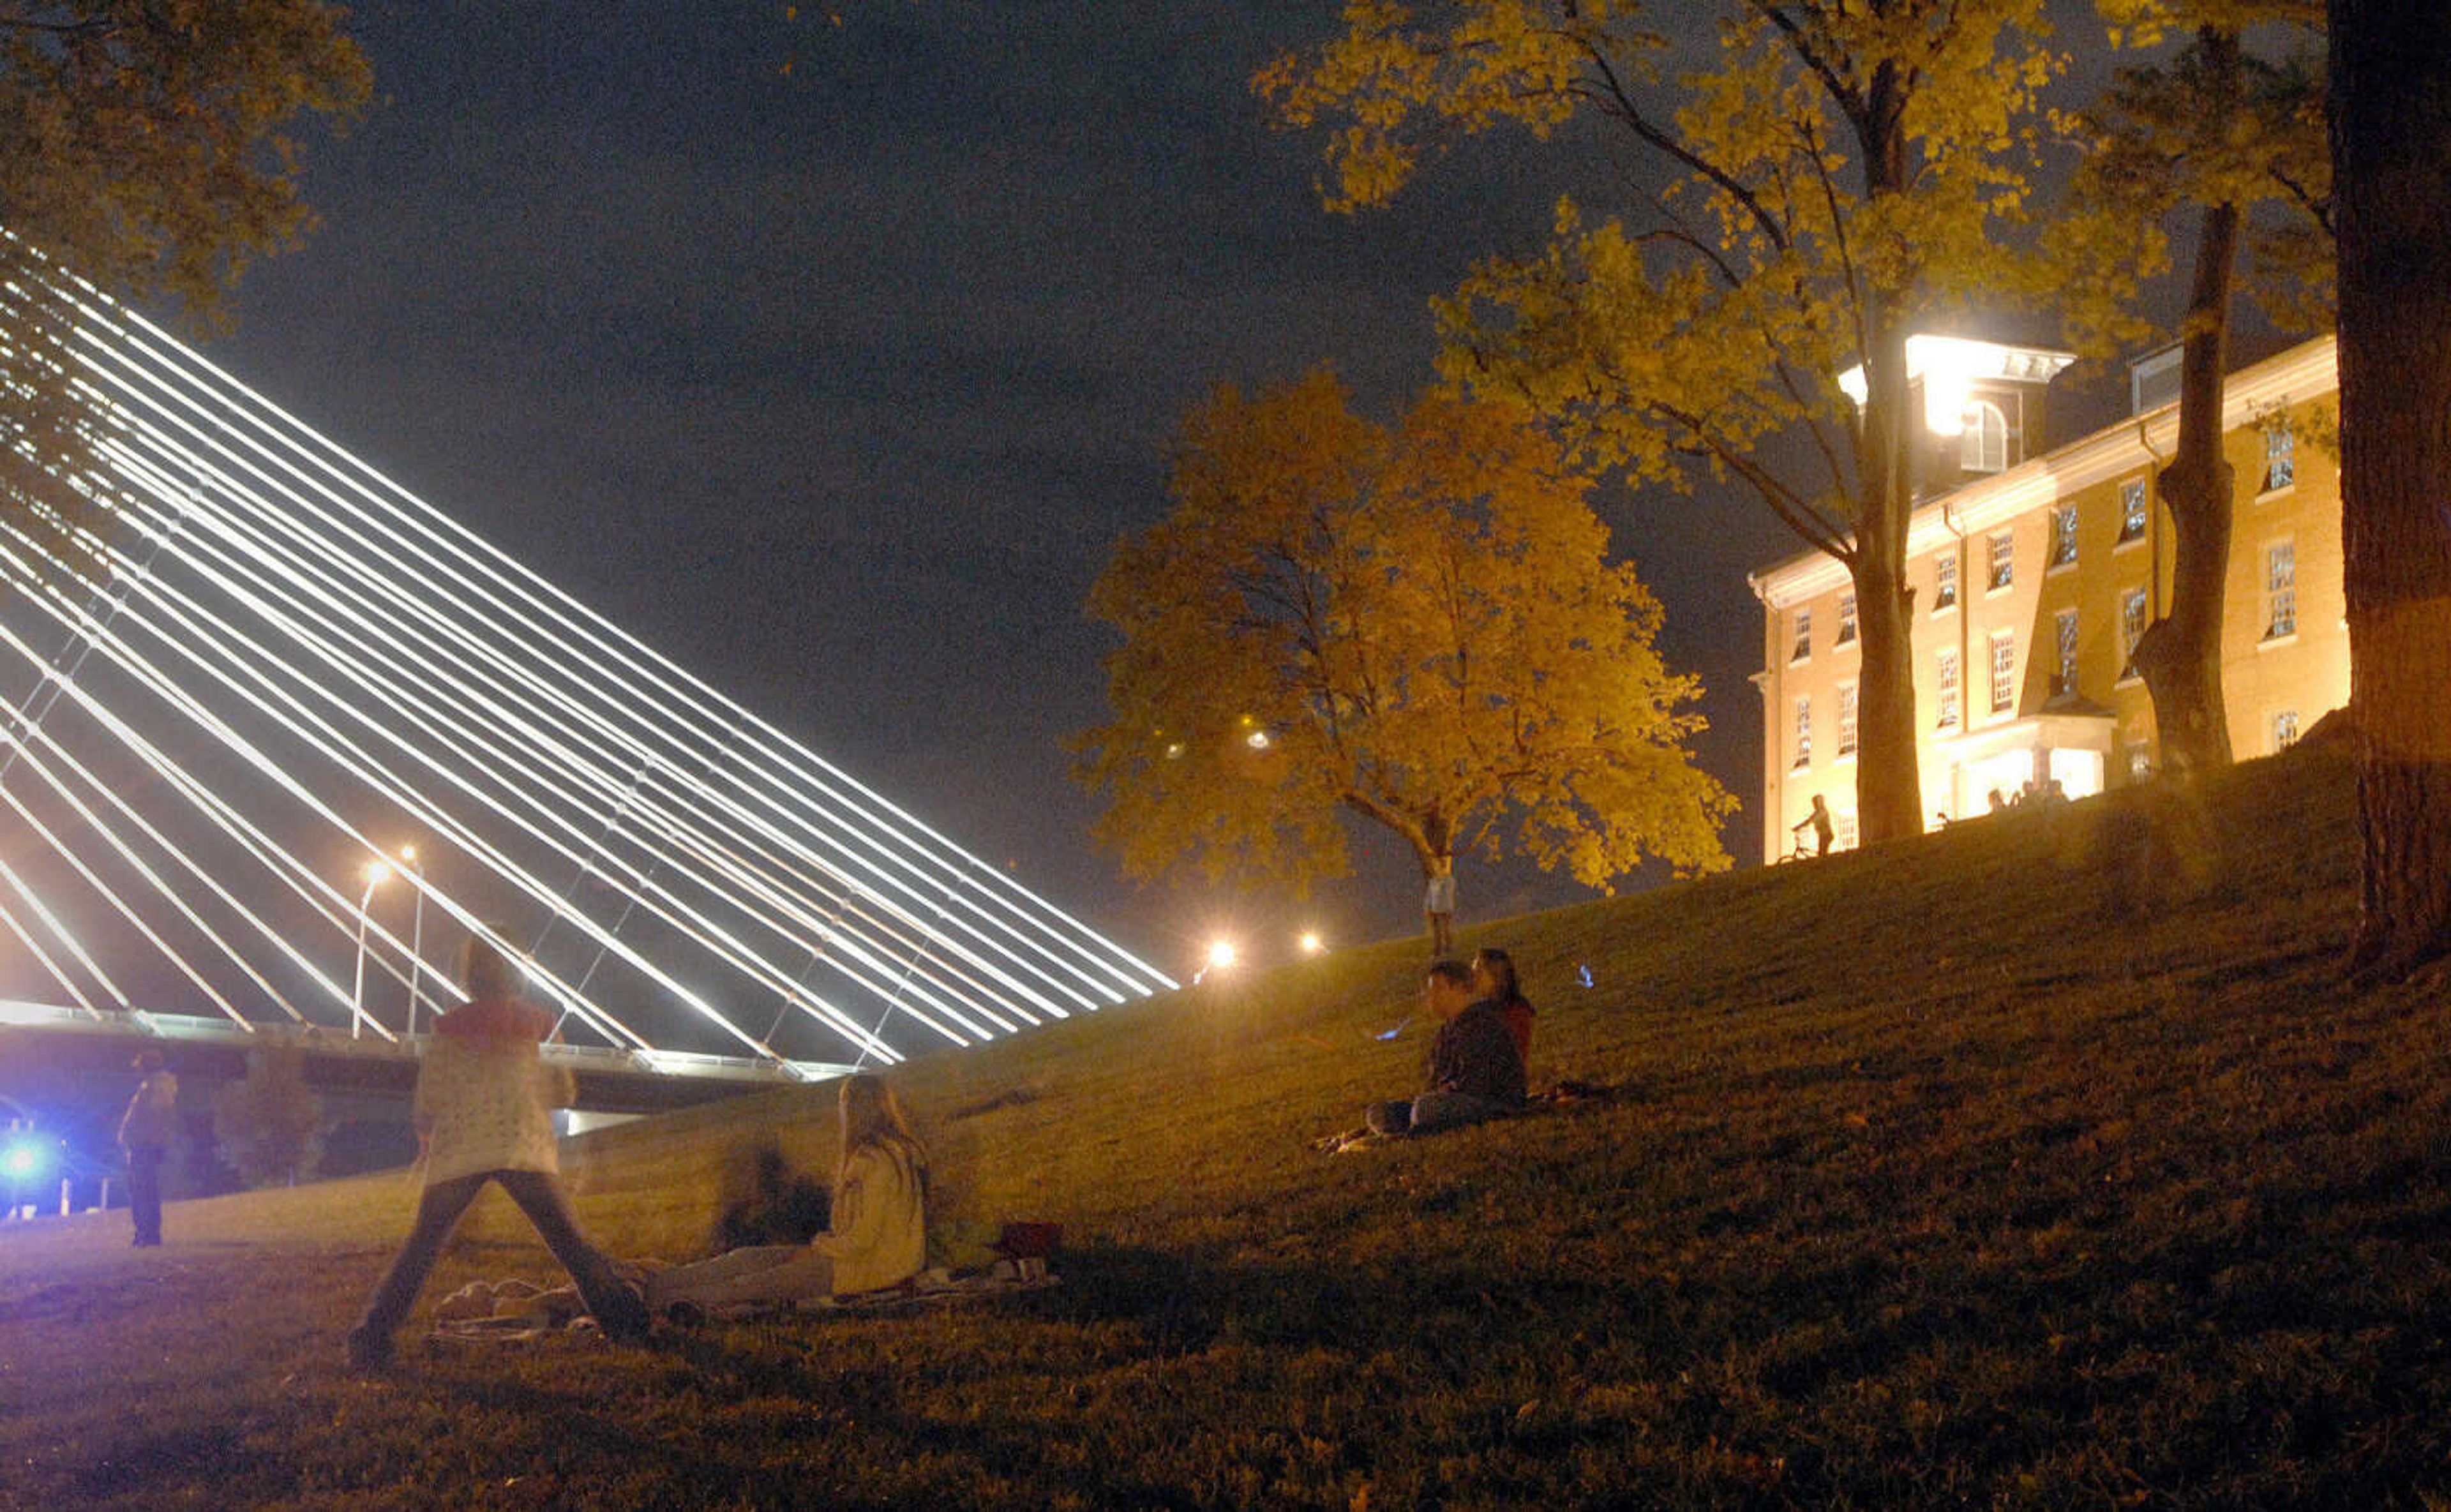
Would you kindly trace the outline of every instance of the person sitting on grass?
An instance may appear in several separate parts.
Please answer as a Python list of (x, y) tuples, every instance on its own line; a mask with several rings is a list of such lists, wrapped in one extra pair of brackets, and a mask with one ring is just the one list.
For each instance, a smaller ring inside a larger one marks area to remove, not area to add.
[(1514, 964), (1506, 950), (1487, 946), (1477, 952), (1471, 966), (1477, 995), (1497, 1004), (1519, 1056), (1528, 1070), (1535, 1008), (1520, 992)]
[(1365, 1117), (1371, 1132), (1383, 1135), (1423, 1134), (1463, 1126), (1521, 1109), (1526, 1104), (1526, 1073), (1498, 1003), (1477, 996), (1471, 972), (1461, 962), (1443, 959), (1429, 968), (1422, 993), (1426, 1013), (1441, 1023), (1428, 1053), (1424, 1090), (1412, 1100), (1373, 1104)]
[(419, 1070), (412, 1110), (422, 1149), (423, 1185), (412, 1231), (345, 1342), (351, 1367), (373, 1370), (389, 1363), (397, 1332), (456, 1225), (488, 1182), (500, 1185), (518, 1205), (574, 1280), (586, 1306), (607, 1336), (621, 1342), (643, 1341), (652, 1322), (639, 1295), (579, 1231), (559, 1179), (552, 1109), (574, 1100), (570, 1071), (544, 1066), (539, 1049), (554, 1029), (548, 1011), (516, 995), (520, 976), (507, 958), (488, 941), (472, 934), (460, 948), (455, 972), (470, 1000), (438, 1019)]
[(928, 1255), (925, 1213), (927, 1157), (889, 1085), (878, 1075), (861, 1072), (843, 1079), (838, 1096), (842, 1154), (831, 1205), (830, 1227), (807, 1244), (738, 1247), (709, 1260), (666, 1269), (649, 1278), (646, 1302), (657, 1314), (682, 1317), (713, 1307), (787, 1304), (829, 1296), (845, 1297), (901, 1286), (924, 1268)]

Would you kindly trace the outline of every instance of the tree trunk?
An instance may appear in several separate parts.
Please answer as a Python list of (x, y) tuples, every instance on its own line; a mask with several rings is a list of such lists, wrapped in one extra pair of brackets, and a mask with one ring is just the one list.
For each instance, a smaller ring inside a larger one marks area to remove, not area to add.
[(1921, 432), (1910, 406), (1903, 325), (1889, 304), (1874, 300), (1865, 361), (1868, 393), (1859, 442), (1859, 489), (1855, 547), (1849, 564), (1856, 594), (1859, 640), (1857, 803), (1860, 838), (1865, 843), (1923, 833), (1912, 637), (1913, 598), (1905, 579), (1905, 542), (1913, 492), (1910, 437)]
[[(2168, 613), (2149, 626), (2135, 649), (2135, 664), (2151, 696), (2165, 769), (2182, 776), (2228, 765), (2232, 758), (2222, 683), (2222, 637), (2232, 533), (2233, 470), (2222, 451), (2228, 315), (2241, 212), (2233, 204), (2206, 207), (2197, 254), (2194, 283), (2184, 327), (2179, 438), (2175, 456), (2156, 480), (2172, 520), (2175, 550)], [(2208, 33), (2207, 51), (2222, 55)], [(2226, 53), (2235, 64), (2235, 37)]]
[(2435, 0), (2330, 0), (2330, 101), (2338, 237), (2344, 565), (2358, 757), (2363, 890), (2353, 965), (2396, 973), (2451, 952), (2451, 10)]

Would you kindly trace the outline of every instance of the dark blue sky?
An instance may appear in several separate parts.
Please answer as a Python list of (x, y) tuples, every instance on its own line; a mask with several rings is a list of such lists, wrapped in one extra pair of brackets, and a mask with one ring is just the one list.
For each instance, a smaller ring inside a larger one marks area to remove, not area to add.
[[(1212, 922), (1290, 924), (1290, 906), (1186, 891), (1134, 891), (1085, 837), (1094, 804), (1067, 780), (1062, 738), (1102, 716), (1104, 632), (1080, 608), (1114, 538), (1165, 513), (1165, 454), (1177, 419), (1213, 381), (1273, 382), (1329, 358), (1382, 414), (1429, 377), (1429, 297), (1450, 290), (1475, 256), (1539, 245), (1562, 179), (1556, 151), (1507, 137), (1445, 164), (1390, 212), (1341, 219), (1318, 207), (1316, 141), (1270, 131), (1244, 82), (1265, 57), (1334, 28), (1333, 3), (1154, 6), (875, 0), (788, 23), (776, 5), (360, 5), (353, 25), (376, 69), (379, 103), (347, 137), (313, 144), (306, 185), (325, 225), (303, 250), (251, 269), (214, 357), (328, 435), (958, 839), (1172, 969)], [(1604, 502), (1619, 541), (1668, 606), (1667, 652), (1709, 682), (1707, 764), (1739, 795), (1757, 784), (1756, 622), (1742, 573), (1793, 547), (1761, 512), (1669, 496)], [(1379, 935), (1417, 923), (1406, 859), (1376, 846), (1314, 912), (1339, 936)], [(1570, 883), (1465, 870), (1467, 919), (1584, 896)]]

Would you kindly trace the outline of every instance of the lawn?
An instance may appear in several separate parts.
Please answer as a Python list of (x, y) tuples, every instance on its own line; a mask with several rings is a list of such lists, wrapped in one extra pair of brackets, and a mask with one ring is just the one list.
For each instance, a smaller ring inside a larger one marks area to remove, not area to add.
[[(1513, 950), (1539, 1010), (1533, 1080), (1602, 1083), (1616, 1098), (1442, 1137), (1324, 1158), (1307, 1142), (1408, 1085), (1424, 1043), (1411, 1011), (1419, 945), (1379, 946), (916, 1062), (898, 1074), (964, 1213), (1063, 1222), (1062, 1288), (914, 1317), (787, 1319), (677, 1333), (642, 1351), (571, 1337), (522, 1346), (404, 1343), (400, 1368), (371, 1380), (340, 1369), (340, 1337), (405, 1227), (412, 1189), (402, 1174), (173, 1206), (164, 1250), (129, 1250), (124, 1214), (24, 1227), (0, 1237), (0, 1503), (36, 1507), (501, 1507), (2451, 1506), (2451, 1209), (2438, 985), (2347, 991), (2338, 977), (2355, 898), (2351, 779), (2336, 754), (2309, 749), (2239, 768), (2199, 797), (2143, 793), (1965, 824), (1925, 839), (1465, 931)], [(819, 1169), (830, 1162), (830, 1089), (768, 1094), (602, 1131), (569, 1149), (582, 1219), (618, 1253), (682, 1257), (704, 1250), (725, 1168), (761, 1136)], [(551, 1263), (490, 1197), (426, 1296), (478, 1276), (551, 1276)]]

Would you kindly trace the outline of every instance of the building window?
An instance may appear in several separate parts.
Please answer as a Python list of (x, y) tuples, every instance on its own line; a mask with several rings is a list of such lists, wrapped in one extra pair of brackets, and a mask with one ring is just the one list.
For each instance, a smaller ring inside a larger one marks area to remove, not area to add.
[(1796, 697), (1794, 705), (1794, 753), (1792, 764), (1796, 770), (1809, 767), (1812, 760), (1812, 730), (1811, 698), (1807, 696)]
[(1840, 685), (1837, 691), (1837, 756), (1842, 758), (1853, 756), (1857, 748), (1857, 685), (1852, 682)]
[(2058, 611), (2055, 623), (2055, 643), (2057, 669), (2053, 683), (2053, 693), (2058, 694), (2074, 694), (2077, 688), (2078, 636), (2078, 613), (2074, 608)]
[(2266, 548), (2266, 565), (2267, 626), (2263, 638), (2270, 640), (2295, 636), (2295, 592), (2294, 541), (2281, 541)]
[(2148, 498), (2147, 481), (2141, 478), (2122, 483), (2120, 492), (2121, 520), (2117, 541), (2121, 544), (2142, 540), (2146, 533), (2148, 521)]
[(1989, 570), (1987, 580), (1987, 591), (1996, 592), (2010, 587), (2013, 580), (2013, 539), (2011, 533), (2004, 532), (1988, 538)]
[(1968, 403), (1963, 414), (1964, 427), (1960, 436), (1960, 467), (1967, 472), (1989, 474), (2002, 472), (2008, 465), (2008, 429), (2005, 417), (2000, 407), (1980, 400)]
[(1956, 729), (1960, 720), (1960, 673), (1958, 652), (1952, 648), (1937, 652), (1937, 678), (1938, 729)]
[(1842, 646), (1852, 643), (1856, 639), (1857, 630), (1856, 594), (1850, 589), (1839, 599), (1837, 626), (1833, 644)]
[(2014, 631), (2002, 630), (1991, 633), (1989, 641), (1990, 695), (1991, 712), (1996, 714), (2012, 710), (2016, 701)]
[(1794, 612), (1794, 637), (1791, 657), (1792, 661), (1800, 661), (1808, 659), (1811, 654), (1811, 617), (1809, 608), (1799, 608)]
[(2294, 483), (2294, 432), (2283, 422), (2265, 432), (2265, 465), (2259, 492), (2266, 494), (2288, 488)]
[(2123, 669), (2119, 677), (2122, 681), (2131, 680), (2138, 676), (2134, 661), (2135, 649), (2147, 624), (2147, 594), (2146, 588), (2138, 586), (2123, 590), (2120, 602)]
[(2272, 715), (2270, 724), (2271, 754), (2278, 754), (2286, 750), (2295, 743), (2299, 736), (2299, 717), (2296, 710), (2281, 710)]
[(1959, 565), (1956, 552), (1952, 549), (1936, 558), (1934, 566), (1935, 578), (1933, 607), (1935, 613), (1955, 607), (1958, 600)]
[(2050, 529), (2047, 569), (2053, 569), (2074, 565), (2077, 559), (2077, 507), (2073, 504), (2054, 505), (2050, 518)]
[(1834, 815), (1834, 850), (1852, 850), (1857, 847), (1859, 839), (1857, 815), (1852, 810), (1841, 810)]
[(2151, 775), (2151, 750), (2149, 744), (2139, 741), (2128, 745), (2125, 748), (2127, 776), (2131, 780), (2142, 780)]

